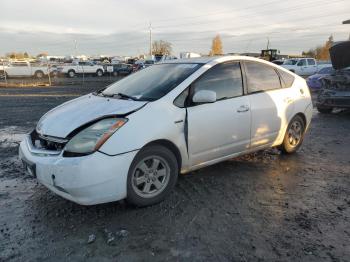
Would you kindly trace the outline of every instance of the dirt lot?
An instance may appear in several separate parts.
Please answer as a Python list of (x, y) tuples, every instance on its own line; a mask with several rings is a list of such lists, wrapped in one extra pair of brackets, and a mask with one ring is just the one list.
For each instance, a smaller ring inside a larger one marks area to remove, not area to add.
[(174, 193), (161, 204), (146, 208), (135, 208), (121, 202), (85, 207), (67, 201), (53, 194), (24, 173), (17, 157), (18, 143), (23, 135), (32, 129), (41, 115), (51, 108), (78, 95), (89, 92), (96, 87), (58, 87), (60, 88), (0, 89), (0, 261), (36, 261), (40, 260), (67, 261), (234, 261), (350, 261), (350, 112), (341, 111), (330, 115), (320, 115), (315, 110), (313, 121), (302, 148), (296, 155), (283, 156), (276, 150), (268, 150), (215, 165), (180, 177)]

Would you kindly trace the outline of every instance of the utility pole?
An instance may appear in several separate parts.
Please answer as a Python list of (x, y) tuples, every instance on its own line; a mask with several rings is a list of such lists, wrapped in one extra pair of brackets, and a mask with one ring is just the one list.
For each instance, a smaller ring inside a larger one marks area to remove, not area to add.
[(149, 53), (152, 59), (152, 28), (151, 23), (150, 21), (149, 28), (149, 42), (150, 40), (149, 45)]
[(77, 40), (74, 40), (75, 46), (75, 56), (77, 59)]
[(268, 51), (270, 42), (269, 40), (269, 37), (267, 37), (267, 48), (266, 48)]

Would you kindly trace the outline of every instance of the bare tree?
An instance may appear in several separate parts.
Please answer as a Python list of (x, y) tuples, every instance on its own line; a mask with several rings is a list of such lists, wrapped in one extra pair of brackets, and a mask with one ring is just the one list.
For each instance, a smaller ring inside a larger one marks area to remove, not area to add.
[(172, 51), (172, 44), (169, 42), (161, 40), (157, 41), (154, 41), (152, 44), (152, 53), (158, 55), (170, 55)]
[(221, 39), (220, 35), (217, 35), (213, 38), (212, 43), (211, 50), (209, 54), (211, 56), (218, 55), (222, 55), (223, 53), (223, 48)]

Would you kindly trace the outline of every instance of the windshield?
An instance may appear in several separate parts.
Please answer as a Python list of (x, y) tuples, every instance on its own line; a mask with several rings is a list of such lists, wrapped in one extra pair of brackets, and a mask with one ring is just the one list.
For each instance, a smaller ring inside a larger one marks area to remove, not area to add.
[(153, 101), (162, 97), (172, 90), (201, 66), (200, 64), (181, 64), (176, 63), (172, 64), (160, 64), (149, 67), (131, 75), (107, 87), (102, 93), (102, 95), (111, 96), (121, 94), (132, 98), (136, 100), (149, 101)]
[(295, 65), (297, 62), (297, 60), (293, 59), (289, 59), (291, 60), (287, 60), (282, 64), (287, 65)]

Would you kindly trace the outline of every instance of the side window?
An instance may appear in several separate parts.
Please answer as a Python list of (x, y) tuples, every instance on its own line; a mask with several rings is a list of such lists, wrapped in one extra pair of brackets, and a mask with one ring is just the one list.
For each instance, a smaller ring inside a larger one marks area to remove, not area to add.
[(279, 77), (276, 72), (274, 68), (269, 66), (262, 63), (252, 62), (245, 62), (246, 74), (248, 86), (248, 92), (251, 93), (270, 90), (277, 89), (281, 88), (281, 85)]
[(281, 80), (283, 87), (287, 88), (292, 86), (295, 79), (294, 76), (287, 72), (280, 70), (278, 70), (279, 74), (280, 74)]
[(217, 100), (220, 100), (234, 97), (243, 95), (243, 87), (241, 70), (239, 62), (231, 62), (217, 65), (210, 69), (206, 72), (197, 80), (191, 85), (191, 95), (200, 90), (208, 90), (215, 91), (217, 96)]
[(308, 65), (315, 65), (315, 60), (313, 59), (307, 59), (308, 63)]
[(178, 107), (183, 108), (185, 107), (187, 98), (189, 94), (189, 88), (186, 88), (174, 101), (174, 105)]
[(306, 66), (306, 59), (301, 59), (297, 64), (297, 66)]

